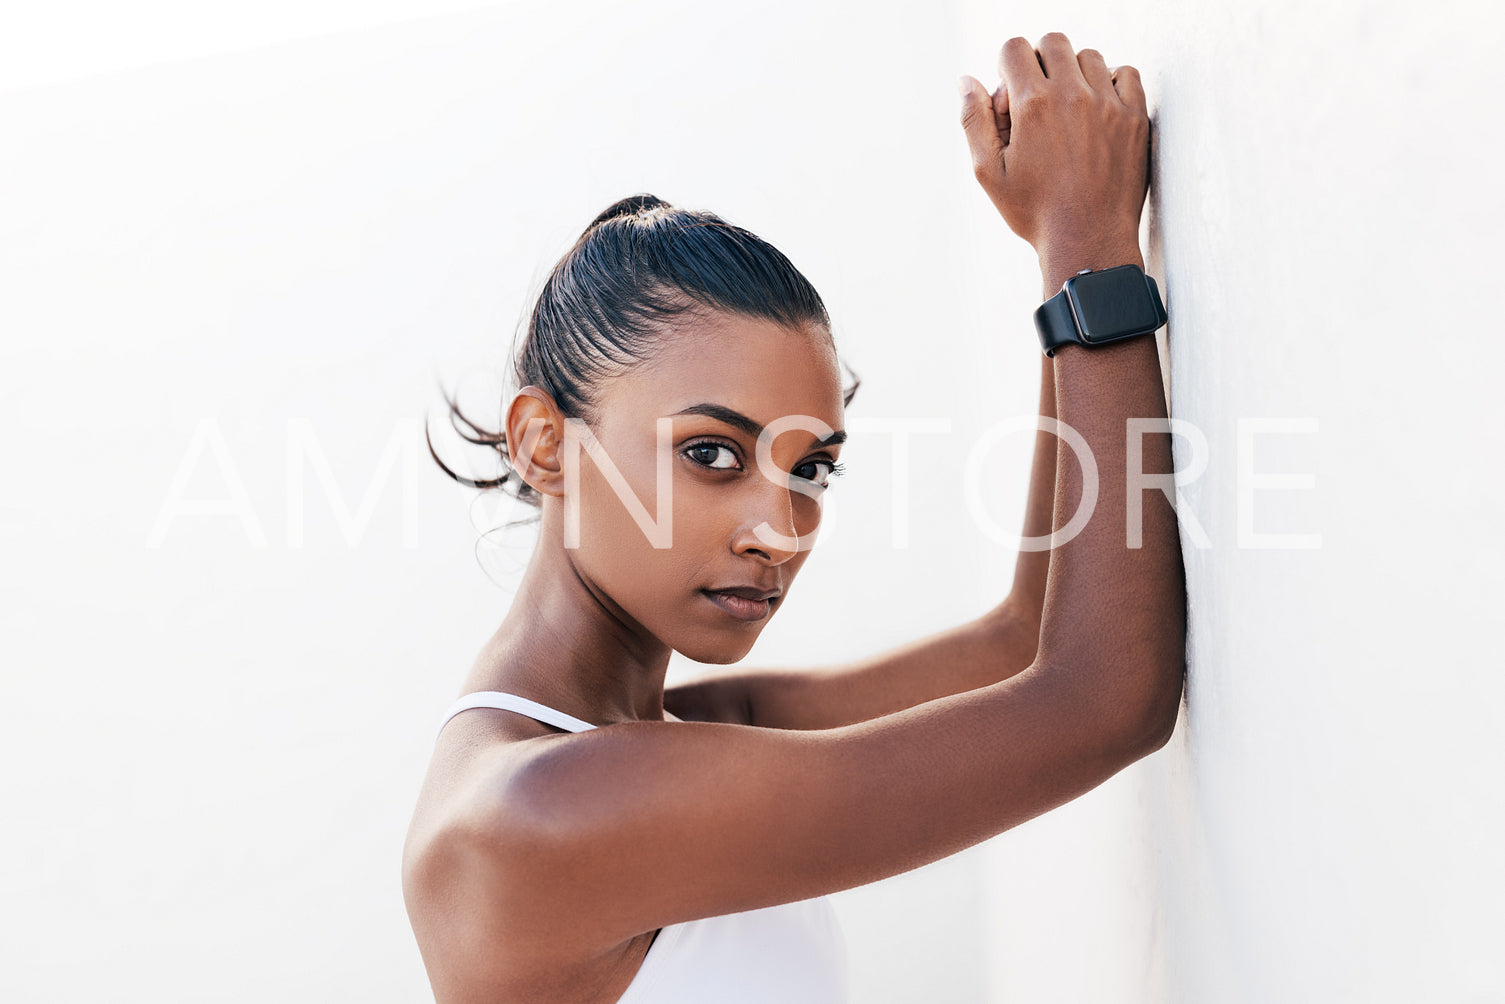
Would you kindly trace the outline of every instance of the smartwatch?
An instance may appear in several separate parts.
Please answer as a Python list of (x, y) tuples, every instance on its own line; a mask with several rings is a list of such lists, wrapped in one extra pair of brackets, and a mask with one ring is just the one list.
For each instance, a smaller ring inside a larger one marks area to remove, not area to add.
[(1084, 269), (1065, 281), (1061, 290), (1035, 310), (1034, 319), (1045, 355), (1052, 358), (1056, 349), (1065, 344), (1078, 344), (1090, 347), (1153, 333), (1166, 322), (1167, 317), (1155, 280), (1132, 263), (1100, 270)]

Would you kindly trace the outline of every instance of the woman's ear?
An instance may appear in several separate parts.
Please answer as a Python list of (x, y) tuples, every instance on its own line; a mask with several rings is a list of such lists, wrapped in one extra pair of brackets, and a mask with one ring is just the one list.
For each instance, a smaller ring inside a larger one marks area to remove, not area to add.
[(509, 404), (505, 419), (505, 427), (511, 465), (519, 477), (541, 494), (557, 497), (563, 495), (563, 476), (560, 459), (565, 430), (565, 419), (549, 393), (533, 384), (522, 388)]

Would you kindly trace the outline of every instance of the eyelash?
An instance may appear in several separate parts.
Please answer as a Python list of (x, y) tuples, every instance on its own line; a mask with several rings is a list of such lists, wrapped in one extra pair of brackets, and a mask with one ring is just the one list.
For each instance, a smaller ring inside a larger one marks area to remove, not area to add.
[[(714, 448), (726, 450), (736, 457), (738, 452), (727, 444), (713, 440), (704, 440), (689, 444), (680, 453), (688, 457), (696, 449)], [(809, 464), (824, 464), (830, 468), (827, 478), (842, 476), (846, 470), (845, 465), (827, 458), (817, 458), (805, 462), (799, 466), (803, 467)], [(739, 469), (742, 460), (738, 457), (739, 468), (723, 468), (713, 467), (691, 458), (691, 462), (707, 469), (716, 471)], [(811, 483), (820, 484), (812, 479), (802, 479)]]

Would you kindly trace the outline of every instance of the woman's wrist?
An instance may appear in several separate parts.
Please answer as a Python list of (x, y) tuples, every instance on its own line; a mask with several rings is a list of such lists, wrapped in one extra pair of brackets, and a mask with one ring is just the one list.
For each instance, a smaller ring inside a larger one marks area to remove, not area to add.
[(1143, 269), (1144, 260), (1136, 238), (1104, 238), (1099, 240), (1087, 239), (1069, 240), (1042, 245), (1037, 251), (1043, 282), (1044, 298), (1048, 298), (1060, 290), (1065, 281), (1084, 269), (1098, 270), (1132, 263)]

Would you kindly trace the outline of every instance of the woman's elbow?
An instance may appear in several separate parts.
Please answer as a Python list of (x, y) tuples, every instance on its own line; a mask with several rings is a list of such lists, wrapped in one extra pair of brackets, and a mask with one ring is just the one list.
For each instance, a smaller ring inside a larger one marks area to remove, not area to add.
[(1141, 756), (1150, 754), (1164, 747), (1174, 734), (1180, 715), (1185, 674), (1185, 660), (1178, 660), (1171, 666), (1167, 666), (1164, 674), (1165, 680), (1146, 703)]

